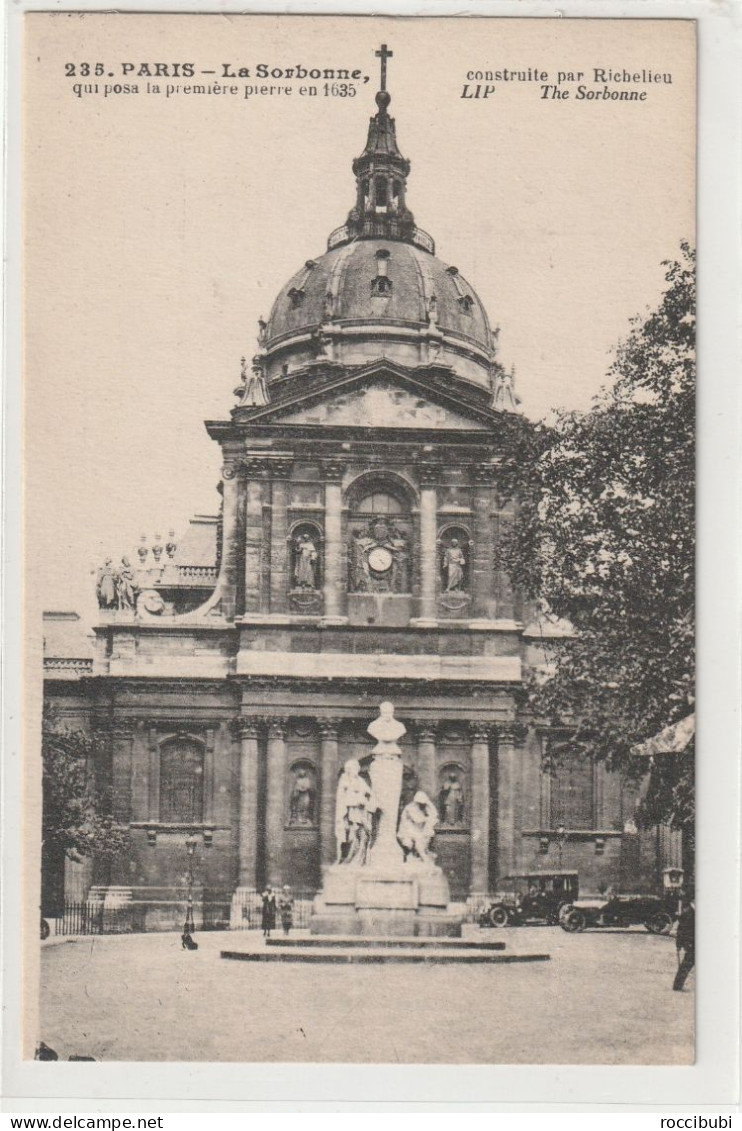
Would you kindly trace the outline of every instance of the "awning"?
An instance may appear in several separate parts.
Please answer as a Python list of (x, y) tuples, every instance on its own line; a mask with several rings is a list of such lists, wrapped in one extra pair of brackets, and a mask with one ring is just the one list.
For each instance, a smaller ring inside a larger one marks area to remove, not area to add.
[(689, 744), (695, 733), (695, 715), (691, 714), (684, 719), (665, 728), (652, 738), (631, 748), (631, 755), (638, 757), (652, 757), (656, 755), (678, 754), (683, 752)]

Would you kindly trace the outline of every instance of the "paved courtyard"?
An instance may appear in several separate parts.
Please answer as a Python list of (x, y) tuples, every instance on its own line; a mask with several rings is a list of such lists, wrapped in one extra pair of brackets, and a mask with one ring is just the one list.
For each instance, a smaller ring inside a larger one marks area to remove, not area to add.
[(535, 927), (481, 933), (483, 937), (505, 941), (509, 953), (549, 952), (551, 962), (494, 966), (353, 966), (222, 961), (219, 950), (263, 945), (254, 933), (198, 933), (199, 952), (182, 951), (178, 934), (91, 937), (43, 943), (40, 1037), (65, 1059), (74, 1052), (104, 1060), (376, 1062), (417, 1063), (687, 1064), (693, 1061), (694, 974), (681, 994), (670, 989), (676, 965), (674, 940), (639, 930), (568, 935), (559, 928)]

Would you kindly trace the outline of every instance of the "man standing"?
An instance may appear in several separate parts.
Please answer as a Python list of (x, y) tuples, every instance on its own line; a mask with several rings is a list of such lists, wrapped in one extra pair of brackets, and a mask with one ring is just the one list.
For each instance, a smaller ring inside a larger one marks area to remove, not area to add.
[(688, 975), (695, 964), (695, 912), (694, 899), (690, 897), (679, 917), (676, 938), (676, 946), (679, 957), (682, 950), (685, 954), (679, 964), (673, 985), (673, 990), (678, 991), (682, 990)]

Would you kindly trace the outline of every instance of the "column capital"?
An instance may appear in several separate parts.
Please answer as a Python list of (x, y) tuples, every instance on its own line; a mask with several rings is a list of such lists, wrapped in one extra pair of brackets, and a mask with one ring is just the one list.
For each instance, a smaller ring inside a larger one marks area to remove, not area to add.
[(471, 466), (471, 474), (474, 483), (479, 486), (490, 486), (495, 480), (497, 469), (495, 465), (488, 463), (478, 463)]
[(276, 739), (284, 739), (288, 722), (288, 717), (284, 716), (270, 716), (265, 719), (269, 730), (269, 738)]
[(340, 719), (332, 717), (321, 717), (316, 720), (323, 739), (337, 739)]
[(233, 733), (241, 739), (256, 739), (258, 736), (260, 719), (253, 717), (238, 716), (232, 722)]
[(235, 459), (225, 462), (221, 470), (222, 480), (231, 480), (239, 476), (243, 468), (243, 461)]
[(324, 478), (329, 482), (340, 482), (343, 476), (346, 464), (341, 460), (337, 458), (329, 458), (321, 461), (321, 471)]
[(436, 486), (439, 480), (441, 469), (439, 464), (429, 463), (421, 463), (417, 465), (417, 470), (420, 483), (423, 488), (431, 488)]
[(484, 722), (474, 721), (469, 724), (469, 731), (471, 739), (473, 743), (488, 743), (493, 731), (492, 724)]
[(507, 745), (518, 746), (522, 744), (528, 732), (528, 728), (524, 724), (518, 723), (497, 725), (497, 737), (498, 743)]
[(425, 742), (435, 741), (437, 735), (438, 719), (423, 719), (421, 720), (413, 720), (416, 734), (418, 741), (427, 741)]
[(140, 720), (133, 718), (122, 717), (110, 720), (105, 727), (109, 734), (115, 738), (131, 738)]
[(255, 455), (249, 454), (241, 460), (241, 466), (250, 478), (255, 478), (265, 472), (268, 468), (267, 460), (264, 455)]
[(265, 470), (267, 470), (271, 477), (281, 479), (288, 479), (291, 475), (293, 469), (294, 457), (293, 453), (278, 453), (265, 456), (264, 462)]

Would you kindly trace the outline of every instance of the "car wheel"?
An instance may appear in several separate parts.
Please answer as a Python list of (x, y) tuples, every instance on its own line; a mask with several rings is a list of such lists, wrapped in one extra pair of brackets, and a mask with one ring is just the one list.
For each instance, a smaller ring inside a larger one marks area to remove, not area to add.
[(666, 912), (662, 911), (656, 913), (645, 925), (650, 932), (656, 934), (665, 934), (669, 932), (672, 926), (672, 917)]
[(50, 934), (50, 928), (48, 922), (43, 918), (41, 918), (40, 923), (40, 937), (42, 941), (48, 938)]
[(561, 917), (560, 922), (561, 928), (570, 933), (576, 933), (584, 931), (586, 924), (586, 920), (585, 915), (579, 910), (573, 909)]
[(500, 905), (499, 905), (491, 907), (489, 914), (489, 921), (492, 927), (497, 928), (507, 926), (509, 921), (509, 917), (506, 908)]

